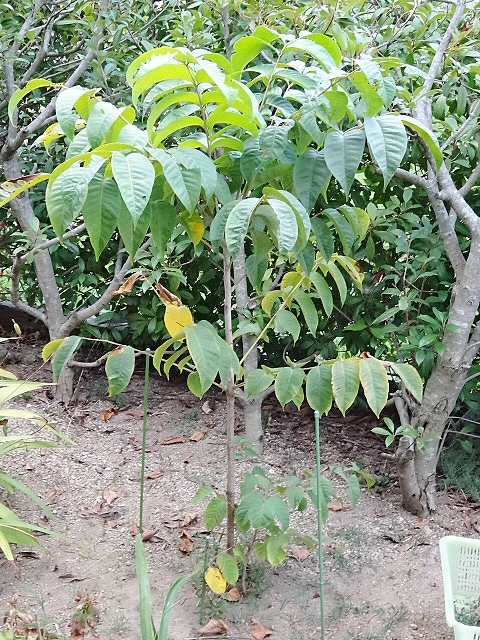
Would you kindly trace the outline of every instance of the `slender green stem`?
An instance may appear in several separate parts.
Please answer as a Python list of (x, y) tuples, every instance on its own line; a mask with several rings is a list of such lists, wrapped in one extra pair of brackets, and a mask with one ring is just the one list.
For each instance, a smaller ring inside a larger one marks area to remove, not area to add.
[(144, 382), (143, 414), (142, 446), (141, 470), (140, 481), (140, 502), (139, 525), (140, 535), (143, 531), (143, 517), (144, 495), (145, 473), (145, 457), (146, 447), (147, 425), (148, 398), (149, 390), (149, 378), (150, 356), (150, 349), (146, 349), (145, 373)]
[(314, 411), (315, 423), (316, 458), (316, 488), (318, 505), (317, 510), (318, 559), (319, 573), (320, 616), (321, 620), (321, 640), (325, 640), (324, 600), (323, 560), (322, 529), (322, 523), (320, 499), (321, 497), (321, 469), (320, 465), (321, 461), (320, 456), (320, 431), (319, 410)]
[(204, 611), (206, 588), (205, 574), (208, 566), (208, 553), (210, 538), (208, 534), (205, 539), (205, 546), (204, 561), (202, 583), (202, 590), (200, 600), (200, 612), (199, 616), (200, 620), (200, 624), (203, 625), (204, 623)]

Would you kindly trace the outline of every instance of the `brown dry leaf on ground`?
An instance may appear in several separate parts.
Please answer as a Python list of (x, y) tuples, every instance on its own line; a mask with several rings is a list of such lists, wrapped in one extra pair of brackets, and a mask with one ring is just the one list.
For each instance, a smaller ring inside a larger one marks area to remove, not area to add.
[(165, 445), (182, 444), (186, 442), (186, 438), (182, 436), (173, 436), (175, 437), (168, 438), (162, 441), (160, 445)]
[(156, 468), (151, 471), (148, 472), (145, 477), (147, 479), (156, 479), (163, 475), (163, 470), (160, 468)]
[(221, 620), (216, 618), (212, 618), (208, 623), (199, 629), (198, 628), (198, 633), (202, 634), (219, 635), (228, 633), (228, 628), (226, 624)]
[(272, 631), (263, 626), (259, 621), (252, 617), (252, 626), (251, 631), (252, 635), (255, 640), (264, 640), (264, 638), (272, 634)]
[(194, 546), (194, 541), (188, 534), (184, 529), (179, 537), (179, 549), (182, 553), (189, 554), (193, 550)]
[(202, 440), (205, 436), (205, 433), (200, 431), (196, 431), (190, 436), (189, 440), (191, 441), (198, 442)]
[(105, 491), (104, 489), (102, 496), (108, 506), (109, 506), (118, 498), (118, 494), (114, 491), (110, 489), (106, 489)]
[(118, 411), (117, 409), (113, 407), (109, 407), (108, 409), (105, 409), (100, 412), (100, 417), (104, 422), (108, 421), (115, 415), (117, 415)]
[(298, 547), (296, 546), (291, 548), (291, 553), (294, 558), (300, 562), (301, 562), (307, 559), (310, 554), (310, 551), (305, 547)]
[(230, 602), (236, 602), (240, 601), (241, 597), (241, 595), (239, 591), (236, 587), (231, 588), (226, 594), (226, 600)]

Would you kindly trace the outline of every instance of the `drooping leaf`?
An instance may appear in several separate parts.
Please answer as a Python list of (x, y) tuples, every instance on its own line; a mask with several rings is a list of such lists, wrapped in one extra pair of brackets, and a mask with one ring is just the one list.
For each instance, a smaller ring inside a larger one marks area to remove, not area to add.
[(294, 342), (296, 342), (300, 334), (301, 327), (295, 315), (290, 311), (286, 309), (280, 309), (275, 316), (274, 324), (274, 328), (277, 333), (282, 334), (289, 333), (293, 338)]
[(22, 99), (34, 90), (45, 87), (58, 86), (51, 82), (51, 80), (38, 78), (29, 81), (23, 88), (15, 90), (10, 99), (8, 103), (8, 118), (11, 120), (14, 112)]
[(78, 115), (74, 109), (74, 106), (78, 99), (83, 95), (91, 91), (81, 86), (74, 86), (62, 90), (57, 97), (55, 105), (56, 111), (56, 115), (58, 122), (67, 138), (73, 141)]
[(355, 357), (350, 359), (338, 360), (332, 365), (332, 379), (333, 395), (337, 406), (344, 416), (347, 409), (352, 405), (358, 394), (359, 382), (359, 361)]
[(227, 584), (234, 585), (238, 581), (239, 575), (239, 571), (237, 563), (232, 555), (225, 553), (217, 554), (216, 561), (221, 572), (227, 583)]
[(204, 519), (205, 517), (205, 524), (208, 530), (211, 530), (217, 526), (222, 523), (226, 516), (227, 510), (226, 499), (222, 496), (216, 496), (210, 500), (205, 510)]
[(282, 367), (279, 370), (275, 379), (275, 393), (278, 400), (283, 408), (288, 402), (295, 401), (297, 395), (303, 384), (304, 374), (303, 370), (299, 368), (295, 369), (290, 367)]
[(344, 132), (338, 131), (332, 131), (327, 134), (324, 146), (324, 155), (327, 166), (330, 171), (340, 184), (347, 195), (352, 185), (365, 148), (365, 134), (363, 130), (354, 128)]
[(325, 161), (323, 151), (319, 152), (313, 149), (308, 149), (299, 156), (295, 162), (293, 169), (293, 179), (295, 192), (305, 208), (310, 213), (323, 189), (331, 174)]
[(104, 177), (100, 174), (96, 174), (89, 183), (87, 196), (82, 208), (83, 217), (92, 246), (97, 260), (108, 243), (116, 228), (119, 212), (121, 205), (121, 196), (117, 185), (113, 179)]
[(88, 194), (89, 183), (105, 161), (101, 156), (86, 154), (86, 158), (82, 158), (83, 166), (76, 162), (62, 171), (62, 165), (55, 170), (50, 177), (45, 196), (45, 201), (50, 219), (57, 236), (61, 237), (67, 228), (80, 213)]
[(227, 582), (219, 568), (213, 567), (209, 567), (205, 573), (205, 581), (213, 593), (222, 594), (226, 592)]
[(106, 136), (109, 130), (118, 118), (120, 114), (119, 109), (110, 103), (101, 101), (95, 103), (90, 113), (86, 126), (86, 132), (88, 140), (92, 148), (94, 148), (100, 145)]
[(230, 211), (225, 226), (225, 238), (228, 249), (233, 258), (237, 256), (247, 233), (248, 228), (251, 216), (260, 203), (260, 198), (248, 198), (237, 203)]
[(67, 338), (63, 339), (56, 349), (52, 361), (52, 372), (55, 381), (58, 381), (61, 372), (77, 349), (83, 339), (78, 336), (68, 336)]
[(360, 363), (359, 376), (365, 395), (368, 404), (378, 418), (388, 399), (389, 387), (387, 374), (385, 368), (381, 362), (375, 358), (361, 358)]
[(294, 299), (299, 305), (308, 328), (312, 335), (316, 334), (318, 323), (318, 312), (309, 294), (301, 290), (297, 290), (294, 294)]
[(274, 376), (263, 369), (257, 369), (249, 372), (245, 381), (245, 390), (247, 397), (252, 397), (257, 395), (269, 387), (274, 381)]
[(123, 346), (109, 353), (105, 366), (106, 375), (109, 381), (109, 395), (112, 396), (119, 394), (129, 383), (134, 370), (135, 362), (135, 354), (134, 349), (130, 346)]
[(307, 375), (306, 384), (306, 396), (308, 403), (313, 410), (319, 410), (320, 416), (328, 414), (331, 408), (333, 399), (332, 380), (332, 370), (329, 365), (324, 364), (311, 368)]
[(323, 276), (318, 272), (312, 272), (309, 277), (315, 288), (318, 294), (324, 308), (326, 315), (330, 316), (333, 310), (333, 298), (331, 290), (327, 282)]
[(385, 188), (404, 157), (407, 147), (407, 137), (403, 123), (398, 117), (387, 114), (385, 114), (371, 118), (365, 118), (364, 123), (368, 144), (372, 154), (382, 173), (384, 180), (384, 188)]
[(416, 369), (411, 365), (404, 363), (391, 363), (390, 365), (394, 372), (399, 376), (406, 388), (418, 402), (421, 402), (423, 394), (423, 385), (422, 380)]
[(41, 173), (29, 176), (23, 176), (17, 179), (4, 182), (0, 184), (0, 206), (1, 208), (26, 190), (50, 178), (50, 174), (46, 173)]
[(164, 318), (165, 327), (171, 336), (173, 337), (177, 336), (180, 332), (183, 332), (186, 326), (193, 326), (194, 324), (192, 313), (187, 306), (166, 302), (165, 304), (166, 308)]
[(150, 197), (155, 179), (155, 171), (150, 161), (143, 155), (139, 153), (132, 153), (125, 156), (122, 153), (114, 152), (111, 161), (112, 171), (123, 200), (132, 218), (133, 224), (135, 226), (146, 207)]

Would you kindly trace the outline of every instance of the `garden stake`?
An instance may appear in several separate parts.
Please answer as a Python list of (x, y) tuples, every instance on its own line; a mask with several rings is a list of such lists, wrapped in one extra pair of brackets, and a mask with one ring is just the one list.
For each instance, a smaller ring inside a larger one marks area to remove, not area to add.
[(145, 457), (146, 445), (147, 423), (148, 396), (149, 390), (149, 377), (150, 355), (150, 350), (148, 347), (146, 350), (145, 372), (144, 381), (143, 415), (142, 451), (140, 485), (140, 503), (139, 524), (140, 536), (143, 532), (143, 509), (144, 493), (145, 471)]
[(321, 624), (321, 640), (325, 640), (324, 609), (324, 593), (323, 570), (322, 528), (320, 499), (321, 495), (320, 468), (320, 423), (319, 419), (320, 415), (317, 409), (314, 413), (315, 423), (316, 460), (316, 471), (317, 513), (318, 555), (319, 577), (320, 612)]

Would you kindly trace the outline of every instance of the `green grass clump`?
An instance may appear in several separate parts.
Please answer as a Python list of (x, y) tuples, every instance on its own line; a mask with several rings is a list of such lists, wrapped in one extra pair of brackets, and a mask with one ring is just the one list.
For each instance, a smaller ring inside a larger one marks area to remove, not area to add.
[(443, 488), (450, 486), (454, 486), (461, 492), (477, 501), (480, 500), (480, 440), (476, 438), (463, 439), (458, 438), (442, 452), (439, 461), (440, 486)]

